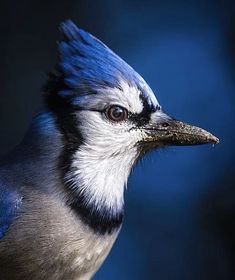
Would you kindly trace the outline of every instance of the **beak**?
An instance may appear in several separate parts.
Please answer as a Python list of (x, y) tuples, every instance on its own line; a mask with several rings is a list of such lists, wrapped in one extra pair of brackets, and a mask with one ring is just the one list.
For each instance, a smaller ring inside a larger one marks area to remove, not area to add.
[(164, 145), (195, 145), (208, 144), (210, 143), (215, 144), (219, 144), (219, 139), (210, 133), (205, 130), (195, 126), (190, 125), (185, 123), (171, 118), (164, 114), (164, 118), (160, 121), (152, 122), (143, 128), (146, 134), (144, 142), (155, 142), (155, 144)]

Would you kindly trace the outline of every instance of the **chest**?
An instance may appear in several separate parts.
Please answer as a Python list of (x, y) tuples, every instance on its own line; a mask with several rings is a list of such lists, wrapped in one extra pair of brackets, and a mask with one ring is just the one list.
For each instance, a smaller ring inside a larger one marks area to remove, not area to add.
[[(91, 232), (87, 233), (85, 228), (84, 234), (77, 234), (77, 240), (71, 242), (69, 247), (67, 241), (64, 247), (64, 254), (68, 256), (64, 258), (71, 260), (67, 262), (67, 266), (69, 266), (71, 271), (77, 271), (77, 275), (82, 279), (86, 280), (90, 278), (100, 267), (110, 251), (117, 237), (117, 233), (110, 235), (104, 236), (100, 236), (95, 234)], [(70, 258), (67, 257), (70, 256)]]
[[(111, 234), (100, 235), (95, 233), (67, 208), (56, 200), (48, 200), (44, 201), (44, 196), (41, 196), (39, 200), (37, 196), (37, 203), (29, 201), (22, 209), (22, 214), (10, 228), (8, 233), (0, 244), (0, 276), (11, 280), (31, 279), (40, 280), (44, 279), (63, 280), (67, 279), (74, 280), (82, 279), (87, 280), (96, 272), (106, 258), (114, 243), (118, 234), (119, 230)], [(30, 200), (34, 199), (31, 193)]]
[(71, 244), (71, 248), (68, 248), (68, 255), (72, 256), (74, 252), (74, 257), (71, 261), (69, 265), (72, 272), (77, 270), (77, 274), (84, 279), (89, 279), (100, 267), (110, 251), (117, 236), (113, 236), (102, 238), (97, 238), (97, 236), (88, 236), (77, 243)]

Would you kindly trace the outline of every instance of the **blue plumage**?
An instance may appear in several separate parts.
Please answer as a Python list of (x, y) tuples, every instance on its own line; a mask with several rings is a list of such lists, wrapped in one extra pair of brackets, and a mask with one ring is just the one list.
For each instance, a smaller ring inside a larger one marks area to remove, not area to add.
[(103, 43), (99, 40), (87, 32), (77, 27), (72, 21), (68, 20), (61, 24), (61, 30), (65, 38), (61, 40), (58, 47), (60, 57), (57, 69), (58, 73), (54, 75), (52, 74), (44, 90), (48, 93), (53, 92), (65, 96), (79, 97), (90, 94), (96, 94), (104, 88), (118, 88), (122, 89), (123, 82), (138, 89), (141, 97), (148, 110), (153, 111), (160, 107), (152, 91), (140, 75), (131, 67)]
[(0, 239), (4, 236), (8, 229), (11, 224), (15, 218), (17, 214), (17, 212), (20, 207), (22, 202), (20, 197), (16, 191), (8, 187), (1, 187), (0, 185)]
[(51, 75), (44, 91), (46, 109), (34, 119), (22, 143), (0, 162), (0, 279), (22, 280), (27, 279), (41, 280), (46, 279), (80, 279), (89, 280), (103, 262), (117, 237), (122, 223), (124, 210), (124, 191), (127, 180), (133, 166), (144, 153), (156, 147), (167, 145), (189, 145), (211, 143), (218, 143), (218, 139), (204, 130), (174, 120), (161, 111), (153, 92), (139, 74), (101, 42), (90, 34), (78, 28), (69, 20), (61, 24), (61, 29), (65, 38), (59, 44), (60, 58), (56, 73)]
[(72, 89), (87, 87), (94, 91), (103, 87), (118, 87), (121, 79), (129, 83), (137, 78), (134, 70), (104, 44), (90, 34), (79, 28), (70, 21), (67, 21), (61, 24), (61, 29), (66, 39), (59, 43), (60, 61), (59, 68), (64, 75), (64, 81), (67, 86)]

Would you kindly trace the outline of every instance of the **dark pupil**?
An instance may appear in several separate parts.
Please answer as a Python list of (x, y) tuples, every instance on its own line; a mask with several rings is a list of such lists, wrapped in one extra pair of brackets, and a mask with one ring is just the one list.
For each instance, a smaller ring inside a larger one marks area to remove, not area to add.
[(112, 116), (114, 119), (118, 119), (122, 118), (123, 114), (123, 109), (119, 107), (114, 107), (116, 108), (113, 108), (111, 112)]

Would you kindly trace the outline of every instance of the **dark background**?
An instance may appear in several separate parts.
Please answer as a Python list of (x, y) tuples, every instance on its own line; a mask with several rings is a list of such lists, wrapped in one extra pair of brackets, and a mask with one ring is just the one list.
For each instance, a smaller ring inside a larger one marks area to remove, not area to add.
[(58, 27), (61, 20), (71, 18), (80, 26), (101, 39), (144, 76), (151, 86), (164, 109), (175, 117), (205, 128), (220, 137), (222, 143), (215, 147), (209, 146), (172, 148), (155, 152), (145, 158), (137, 167), (131, 176), (126, 197), (126, 217), (122, 231), (111, 253), (94, 279), (135, 279), (182, 280), (235, 279), (235, 153), (234, 143), (235, 137), (235, 5), (234, 1), (190, 1), (164, 0), (158, 1), (122, 0), (84, 1), (74, 0), (54, 1), (9, 1), (1, 2), (0, 17), (0, 154), (4, 154), (21, 140), (28, 127), (33, 114), (41, 107), (40, 89), (46, 78), (46, 73), (53, 69), (56, 61), (56, 41), (59, 36)]

